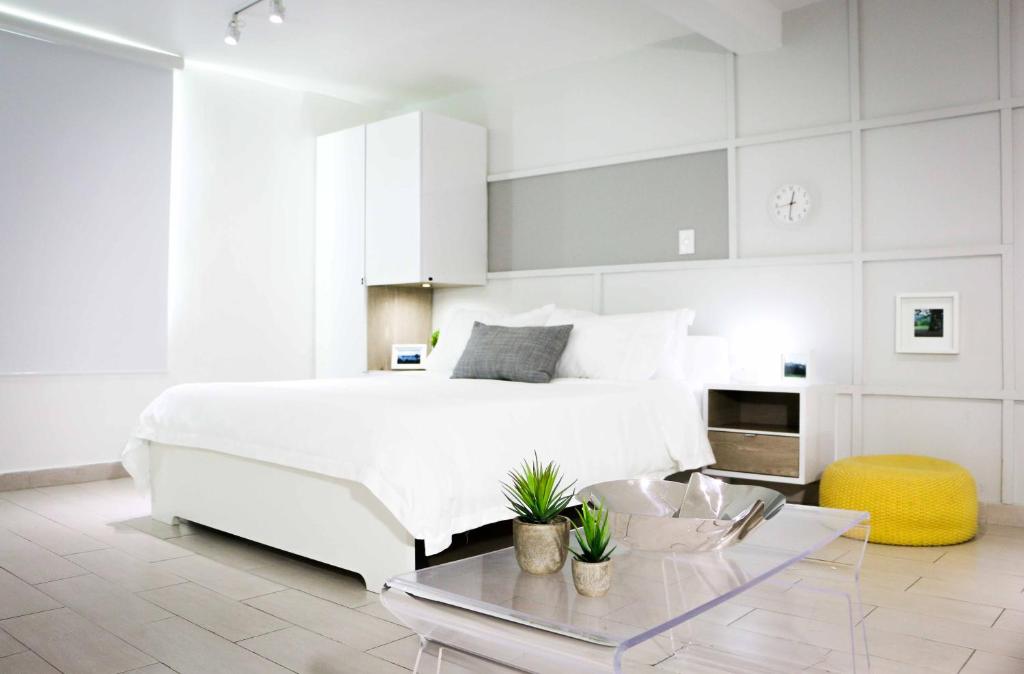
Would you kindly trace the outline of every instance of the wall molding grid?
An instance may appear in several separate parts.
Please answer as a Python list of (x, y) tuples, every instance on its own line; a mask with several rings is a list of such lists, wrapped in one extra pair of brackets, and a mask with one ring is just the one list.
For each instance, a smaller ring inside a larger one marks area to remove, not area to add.
[[(727, 151), (729, 210), (729, 259), (498, 272), (489, 273), (488, 279), (512, 279), (592, 276), (594, 310), (603, 310), (605, 278), (613, 275), (636, 272), (805, 265), (849, 265), (853, 286), (852, 384), (838, 387), (838, 395), (849, 400), (849, 444), (837, 442), (837, 457), (872, 452), (864, 443), (864, 399), (873, 398), (951, 399), (1001, 402), (1002, 423), (1001, 445), (1001, 502), (1024, 504), (1024, 458), (1018, 467), (1015, 455), (1015, 433), (1024, 433), (1024, 428), (1014, 429), (1015, 407), (1024, 402), (1024, 392), (1015, 380), (1014, 275), (1014, 110), (1024, 108), (1024, 96), (1012, 96), (1011, 0), (998, 0), (998, 98), (984, 102), (869, 118), (862, 118), (860, 0), (848, 0), (848, 57), (850, 109), (848, 122), (762, 134), (740, 136), (737, 127), (737, 63), (733, 53), (726, 56), (727, 133), (725, 139), (489, 175), (488, 180), (493, 182), (715, 150)], [(990, 390), (976, 388), (864, 385), (864, 267), (869, 262), (958, 259), (998, 258), (1001, 269), (1002, 331), (1002, 388)], [(864, 224), (862, 214), (864, 177), (862, 163), (865, 131), (973, 116), (987, 113), (998, 113), (1000, 141), (1001, 239), (999, 244), (951, 246), (864, 251)], [(739, 257), (737, 151), (741, 148), (844, 134), (850, 139), (851, 217), (852, 242), (850, 252), (770, 257)]]

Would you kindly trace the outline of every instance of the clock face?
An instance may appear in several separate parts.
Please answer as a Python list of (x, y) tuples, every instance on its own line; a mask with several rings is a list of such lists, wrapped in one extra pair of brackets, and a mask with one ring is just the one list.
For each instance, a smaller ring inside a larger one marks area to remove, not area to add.
[(772, 199), (770, 206), (771, 214), (778, 222), (786, 224), (795, 224), (804, 220), (809, 213), (811, 206), (811, 199), (808, 191), (802, 186), (790, 184), (779, 188)]

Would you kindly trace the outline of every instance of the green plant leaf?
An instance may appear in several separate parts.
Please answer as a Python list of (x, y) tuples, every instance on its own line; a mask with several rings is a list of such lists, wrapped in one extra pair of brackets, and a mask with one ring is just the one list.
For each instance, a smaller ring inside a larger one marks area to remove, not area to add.
[(508, 472), (509, 481), (501, 483), (505, 497), (509, 502), (509, 507), (523, 522), (543, 524), (551, 522), (567, 507), (574, 495), (573, 488), (575, 481), (563, 487), (563, 480), (560, 469), (556, 463), (552, 462), (542, 465), (535, 451), (532, 463), (524, 459), (520, 470)]
[(611, 539), (610, 527), (608, 525), (609, 514), (602, 504), (598, 504), (596, 508), (591, 507), (588, 503), (584, 502), (581, 506), (578, 525), (574, 533), (581, 552), (573, 552), (575, 558), (581, 562), (594, 563), (602, 562), (608, 559), (615, 548), (607, 549)]

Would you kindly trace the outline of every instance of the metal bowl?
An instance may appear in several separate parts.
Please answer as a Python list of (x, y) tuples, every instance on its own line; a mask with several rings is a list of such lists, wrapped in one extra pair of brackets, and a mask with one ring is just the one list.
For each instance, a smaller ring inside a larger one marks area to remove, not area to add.
[(776, 490), (751, 485), (733, 485), (695, 472), (686, 484), (671, 481), (641, 479), (604, 482), (586, 487), (577, 491), (577, 498), (595, 505), (601, 504), (608, 510), (613, 539), (637, 550), (696, 552), (717, 550), (739, 542), (762, 523), (779, 512), (785, 503), (785, 497)]

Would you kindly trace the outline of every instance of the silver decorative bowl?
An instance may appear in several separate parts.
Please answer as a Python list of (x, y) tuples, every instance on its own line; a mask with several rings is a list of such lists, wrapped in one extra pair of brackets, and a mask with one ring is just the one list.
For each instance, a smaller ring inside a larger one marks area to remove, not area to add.
[(779, 512), (785, 503), (785, 497), (776, 490), (751, 485), (733, 485), (695, 472), (686, 484), (671, 481), (642, 479), (610, 481), (585, 487), (577, 492), (577, 500), (603, 505), (609, 512), (609, 522), (612, 526), (612, 537), (617, 541), (637, 550), (700, 552), (717, 550), (739, 542), (762, 523)]

